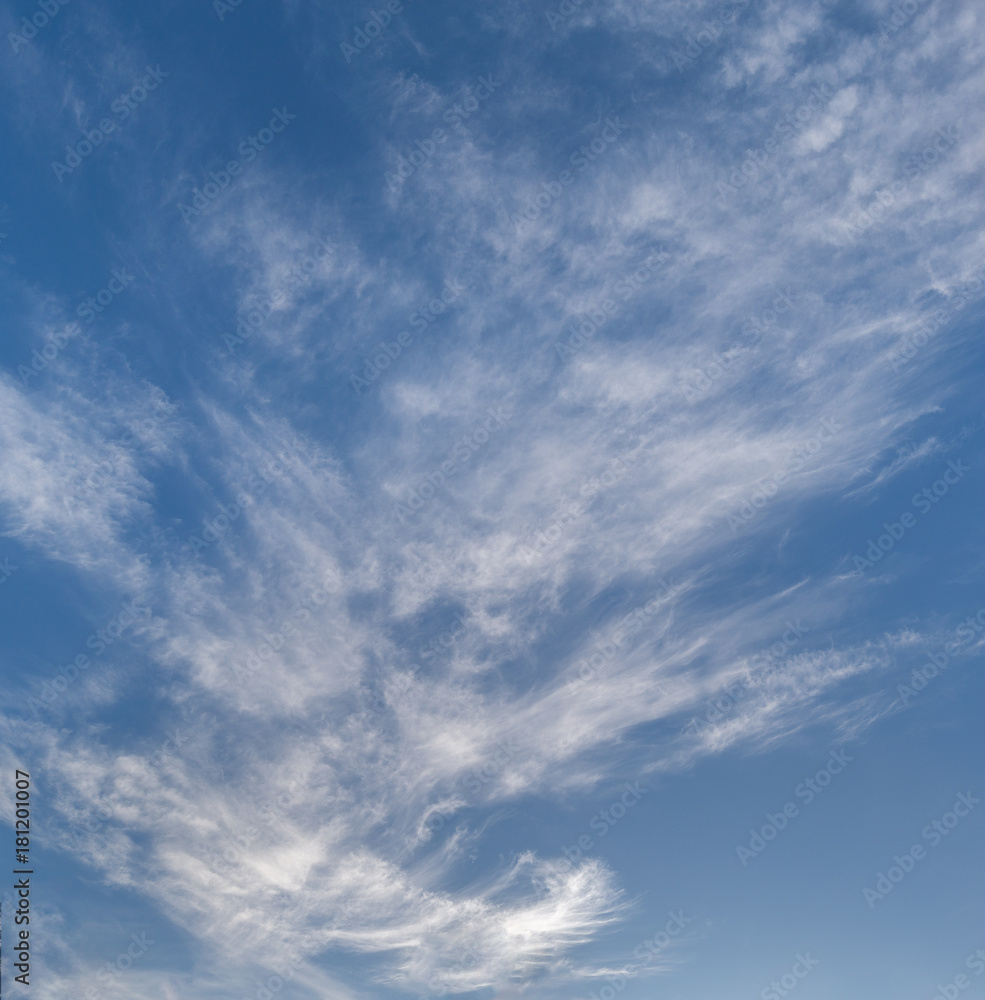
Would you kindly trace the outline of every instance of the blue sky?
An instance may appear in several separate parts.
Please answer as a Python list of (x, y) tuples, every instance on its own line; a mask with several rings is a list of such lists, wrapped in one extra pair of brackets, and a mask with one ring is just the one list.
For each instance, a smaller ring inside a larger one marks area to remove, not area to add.
[[(1, 8), (4, 154), (0, 159), (0, 440), (2, 821), (13, 844), (15, 768), (32, 777), (31, 987), (6, 986), (38, 1000), (446, 997), (687, 1000), (976, 996), (985, 973), (983, 736), (982, 323), (985, 312), (983, 9), (973, 2), (624, 0), (541, 3), (178, 2), (5, 2)], [(13, 875), (3, 892), (5, 931), (12, 934)]]

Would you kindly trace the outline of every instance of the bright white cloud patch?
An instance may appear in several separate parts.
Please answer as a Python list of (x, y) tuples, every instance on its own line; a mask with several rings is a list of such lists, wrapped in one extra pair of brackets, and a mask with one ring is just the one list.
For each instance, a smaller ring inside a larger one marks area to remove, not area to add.
[[(983, 285), (979, 8), (870, 4), (850, 13), (830, 4), (566, 3), (543, 9), (506, 3), (482, 12), (380, 12), (205, 6), (185, 39), (161, 28), (173, 77), (119, 135), (105, 129), (71, 180), (44, 188), (74, 270), (37, 264), (23, 217), (10, 207), (8, 351), (0, 377), (1, 529), (19, 567), (0, 593), (15, 611), (2, 726), (4, 775), (28, 762), (42, 790), (35, 850), (103, 895), (80, 917), (80, 890), (47, 888), (36, 924), (38, 996), (259, 996), (571, 996), (654, 989), (649, 977), (699, 975), (701, 941), (737, 919), (694, 875), (688, 901), (669, 872), (714, 829), (746, 825), (775, 804), (712, 815), (735, 761), (866, 739), (909, 704), (895, 692), (900, 671), (953, 641), (949, 613), (904, 591), (945, 544), (939, 525), (964, 517), (974, 478), (941, 478), (972, 454), (978, 419), (966, 403)], [(83, 140), (146, 61), (124, 12), (111, 5), (90, 15), (69, 6), (2, 71), (18, 116), (10, 127), (15, 160), (34, 163)], [(678, 840), (662, 807), (687, 781), (702, 833)], [(104, 304), (93, 290), (120, 261), (140, 261), (132, 291)], [(100, 984), (99, 972), (148, 928), (162, 940)], [(934, 586), (969, 586), (975, 570), (955, 556)], [(680, 935), (663, 930), (668, 908), (706, 907)], [(298, 116), (282, 134), (260, 128), (279, 107)], [(713, 995), (711, 981), (677, 979), (680, 995)], [(749, 893), (708, 864), (729, 902)], [(81, 332), (46, 348), (74, 314)], [(101, 311), (90, 325), (78, 311), (91, 294)], [(126, 601), (147, 611), (113, 628)], [(210, 206), (183, 220), (197, 190)], [(67, 49), (70, 26), (89, 55)], [(910, 494), (930, 489), (926, 515)], [(632, 808), (619, 796), (643, 782)]]

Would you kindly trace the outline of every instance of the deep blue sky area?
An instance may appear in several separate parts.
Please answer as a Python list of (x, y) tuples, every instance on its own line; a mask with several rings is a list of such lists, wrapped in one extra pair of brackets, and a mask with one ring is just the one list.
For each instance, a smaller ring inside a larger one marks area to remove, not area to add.
[[(438, 1000), (779, 1000), (954, 1000), (985, 988), (983, 705), (985, 414), (983, 410), (985, 9), (972, 1), (609, 0), (333, 3), (309, 0), (175, 0), (143, 8), (108, 0), (4, 0), (0, 7), (0, 451), (0, 784), (4, 945), (3, 988), (34, 1000)], [(30, 905), (18, 902), (15, 867), (30, 865)], [(27, 782), (31, 830), (14, 830)]]

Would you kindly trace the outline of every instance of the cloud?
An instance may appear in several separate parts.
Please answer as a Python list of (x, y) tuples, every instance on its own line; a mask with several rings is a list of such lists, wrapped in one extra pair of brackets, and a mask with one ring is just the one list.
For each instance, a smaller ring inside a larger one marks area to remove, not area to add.
[[(359, 183), (366, 223), (355, 220), (343, 194), (310, 195), (307, 170), (265, 161), (182, 234), (191, 264), (215, 289), (179, 407), (102, 343), (94, 356), (66, 354), (32, 387), (0, 379), (4, 532), (104, 588), (145, 597), (155, 613), (128, 656), (64, 697), (50, 723), (3, 722), (10, 744), (42, 754), (56, 816), (49, 842), (114, 886), (135, 890), (215, 956), (219, 970), (273, 970), (295, 951), (304, 960), (298, 980), (315, 995), (347, 992), (320, 967), (338, 952), (370, 957), (374, 982), (421, 994), (573, 983), (611, 969), (573, 956), (627, 914), (625, 878), (596, 860), (572, 867), (523, 843), (476, 876), (461, 870), (508, 809), (534, 796), (560, 808), (632, 767), (659, 776), (715, 753), (764, 751), (817, 726), (843, 739), (877, 723), (887, 710), (881, 684), (913, 637), (828, 637), (858, 593), (838, 578), (839, 552), (793, 583), (751, 570), (749, 552), (811, 529), (812, 510), (863, 503), (920, 458), (947, 447), (918, 426), (947, 396), (916, 363), (907, 378), (928, 391), (905, 394), (889, 359), (925, 315), (927, 297), (952, 294), (980, 260), (982, 203), (971, 185), (980, 160), (973, 9), (896, 48), (833, 26), (821, 3), (793, 11), (770, 6), (734, 26), (693, 68), (705, 87), (656, 100), (673, 64), (617, 101), (576, 104), (545, 66), (518, 56), (489, 57), (504, 88), (397, 191), (383, 177), (401, 151), (432, 128), (472, 78), (433, 83), (379, 66), (366, 90), (388, 128)], [(677, 44), (715, 5), (585, 4), (560, 35), (591, 29), (615, 45)], [(722, 206), (715, 184), (820, 82), (835, 94), (816, 121)], [(854, 240), (847, 229), (947, 121), (960, 121), (961, 142), (899, 193), (883, 218)], [(142, 253), (177, 220), (176, 202), (212, 161), (182, 148), (164, 189), (170, 224), (154, 214)], [(154, 700), (153, 721), (137, 735), (95, 724), (92, 713), (126, 708), (136, 689)], [(365, 393), (354, 393), (348, 376), (405, 328), (414, 338)], [(570, 159), (613, 115), (626, 114), (627, 129), (581, 171)], [(419, 330), (411, 321), (454, 279), (468, 291)], [(752, 660), (801, 618), (813, 631), (767, 663)], [(128, 996), (175, 988), (151, 968), (132, 971)], [(221, 338), (256, 308), (269, 314), (234, 351)], [(686, 729), (739, 680), (744, 692), (716, 721)], [(960, 67), (936, 89), (917, 68), (924, 58)], [(156, 765), (153, 757), (171, 729), (188, 727), (188, 743)], [(826, 31), (840, 42), (802, 70), (802, 52)], [(197, 969), (194, 988), (204, 997), (218, 991), (217, 973)], [(166, 286), (191, 316), (201, 288)], [(476, 429), (498, 408), (511, 415), (480, 443)], [(427, 501), (408, 518), (394, 509), (414, 489)], [(105, 363), (115, 373), (102, 390), (88, 368)], [(707, 87), (737, 103), (727, 121)], [(29, 335), (43, 345), (47, 319), (38, 311)], [(682, 390), (698, 373), (708, 382), (696, 399)], [(527, 198), (549, 200), (516, 224)], [(319, 238), (332, 250), (305, 270)], [(652, 75), (652, 52), (631, 65)], [(924, 442), (892, 458), (906, 437)]]

